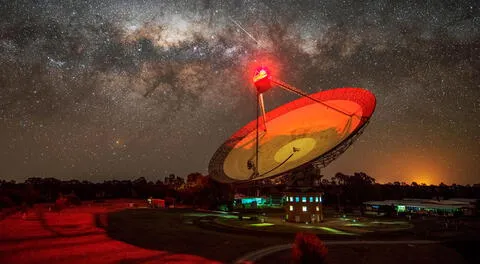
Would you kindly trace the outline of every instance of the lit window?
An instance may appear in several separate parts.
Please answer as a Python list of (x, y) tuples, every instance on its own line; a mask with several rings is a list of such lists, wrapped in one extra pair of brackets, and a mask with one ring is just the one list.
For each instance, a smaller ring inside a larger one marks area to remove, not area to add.
[(291, 211), (293, 211), (293, 206), (291, 204), (289, 207), (290, 212)]
[(313, 197), (310, 197), (309, 200), (309, 202), (313, 202)]
[(293, 196), (289, 197), (289, 201), (292, 202), (293, 202), (293, 197), (291, 197)]
[(316, 206), (316, 211), (319, 211), (319, 206)]
[(319, 199), (320, 203), (322, 202), (322, 198), (321, 195)]
[(302, 206), (302, 211), (305, 212), (307, 211), (307, 206)]
[(307, 197), (302, 197), (302, 202), (307, 202)]
[(319, 197), (315, 197), (315, 202), (319, 202)]
[(297, 197), (299, 196), (295, 197), (295, 202), (299, 202), (299, 197)]

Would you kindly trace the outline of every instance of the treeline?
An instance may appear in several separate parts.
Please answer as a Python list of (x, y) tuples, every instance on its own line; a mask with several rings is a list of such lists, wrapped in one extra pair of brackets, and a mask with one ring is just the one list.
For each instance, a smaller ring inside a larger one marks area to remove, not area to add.
[(365, 201), (380, 200), (398, 200), (406, 198), (427, 199), (438, 199), (436, 200), (455, 198), (463, 198), (480, 199), (480, 184), (468, 185), (456, 185), (458, 184), (447, 185), (442, 183), (438, 185), (433, 185), (419, 184), (415, 182), (408, 184), (404, 182), (396, 182), (384, 184), (376, 183), (375, 179), (361, 172), (349, 175), (338, 173), (330, 179), (322, 179), (322, 188), (324, 192), (324, 201), (326, 204), (347, 206), (350, 205), (359, 205)]
[[(280, 195), (289, 188), (284, 184), (264, 185), (260, 184), (252, 185), (246, 188), (218, 183), (210, 178), (199, 173), (193, 173), (187, 176), (187, 181), (180, 184), (176, 181), (171, 181), (177, 177), (168, 177), (164, 182), (159, 180), (155, 182), (149, 181), (142, 177), (135, 180), (112, 180), (99, 183), (93, 183), (88, 181), (68, 180), (61, 180), (53, 178), (30, 178), (21, 184), (11, 181), (0, 181), (0, 208), (6, 208), (18, 206), (30, 206), (36, 203), (53, 203), (64, 196), (73, 197), (81, 201), (90, 200), (99, 200), (121, 198), (134, 198), (145, 199), (149, 197), (160, 198), (172, 198), (178, 203), (209, 209), (217, 209), (220, 205), (231, 206), (235, 192), (242, 192), (247, 195), (254, 196), (259, 192), (260, 195)], [(385, 184), (378, 184), (374, 178), (362, 172), (351, 175), (338, 173), (330, 179), (323, 178), (315, 189), (324, 193), (323, 198), (323, 204), (339, 207), (357, 206), (366, 201), (375, 200), (394, 200), (406, 198), (433, 199), (466, 198), (480, 199), (480, 184), (468, 185), (447, 184), (431, 185), (397, 182)]]
[(53, 178), (30, 178), (22, 183), (17, 183), (13, 181), (0, 181), (0, 208), (6, 208), (18, 206), (31, 206), (36, 203), (55, 203), (59, 198), (68, 197), (73, 197), (77, 198), (81, 201), (90, 200), (98, 201), (107, 199), (124, 198), (130, 198), (147, 199), (148, 197), (161, 198), (172, 198), (178, 203), (187, 204), (208, 209), (215, 208), (221, 204), (232, 199), (231, 194), (230, 186), (217, 183), (206, 176), (197, 175), (197, 179), (189, 184), (175, 185), (168, 185), (161, 181), (152, 182), (147, 180), (143, 177), (133, 180), (111, 180), (98, 183), (93, 183), (88, 181), (68, 180), (61, 180)]

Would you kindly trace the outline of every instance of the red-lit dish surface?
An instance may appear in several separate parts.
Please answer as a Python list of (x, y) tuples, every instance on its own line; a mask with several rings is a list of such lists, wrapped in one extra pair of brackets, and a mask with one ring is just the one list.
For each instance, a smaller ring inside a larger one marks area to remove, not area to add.
[[(266, 114), (267, 126), (267, 131), (263, 132), (263, 122), (259, 122), (259, 159), (258, 166), (259, 176), (254, 180), (269, 178), (292, 170), (300, 166), (318, 159), (323, 155), (333, 150), (345, 140), (353, 135), (367, 123), (375, 108), (375, 97), (371, 92), (360, 88), (339, 88), (309, 95), (323, 104), (304, 97), (296, 100), (275, 109)], [(247, 167), (248, 162), (255, 164), (256, 128), (256, 120), (253, 120), (230, 137), (217, 151), (210, 162), (209, 169), (209, 175), (220, 182), (231, 182), (251, 180), (254, 169)], [(332, 108), (338, 109), (343, 112), (336, 111)]]

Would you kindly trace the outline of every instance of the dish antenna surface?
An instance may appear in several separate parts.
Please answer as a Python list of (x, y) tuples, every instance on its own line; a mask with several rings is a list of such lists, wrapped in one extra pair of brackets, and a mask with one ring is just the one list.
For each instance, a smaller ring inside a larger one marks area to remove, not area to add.
[[(325, 167), (347, 149), (363, 131), (374, 111), (376, 103), (375, 96), (370, 92), (362, 88), (338, 88), (311, 94), (307, 94), (299, 89), (272, 77), (268, 69), (263, 67), (256, 70), (253, 79), (257, 94), (257, 118), (247, 124), (236, 132), (217, 149), (209, 164), (209, 175), (214, 179), (220, 182), (229, 183), (255, 181), (285, 174), (312, 163), (320, 167)], [(302, 97), (265, 113), (263, 93), (276, 86), (296, 94)]]

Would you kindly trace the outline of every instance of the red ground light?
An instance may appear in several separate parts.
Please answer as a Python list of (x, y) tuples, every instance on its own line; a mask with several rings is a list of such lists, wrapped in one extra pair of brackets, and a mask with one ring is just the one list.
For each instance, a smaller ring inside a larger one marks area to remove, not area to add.
[(128, 203), (115, 203), (108, 207), (99, 206), (68, 208), (59, 212), (45, 212), (40, 213), (40, 209), (29, 212), (25, 220), (16, 214), (0, 221), (0, 263), (36, 263), (41, 264), (45, 263), (52, 264), (61, 263), (76, 264), (87, 263), (91, 264), (102, 263), (140, 263), (144, 264), (177, 263), (219, 263), (219, 262), (194, 255), (173, 253), (166, 251), (145, 249), (112, 239), (107, 235), (105, 230), (96, 226), (94, 214), (101, 214), (100, 221), (104, 225), (108, 225), (107, 212), (128, 208)]

